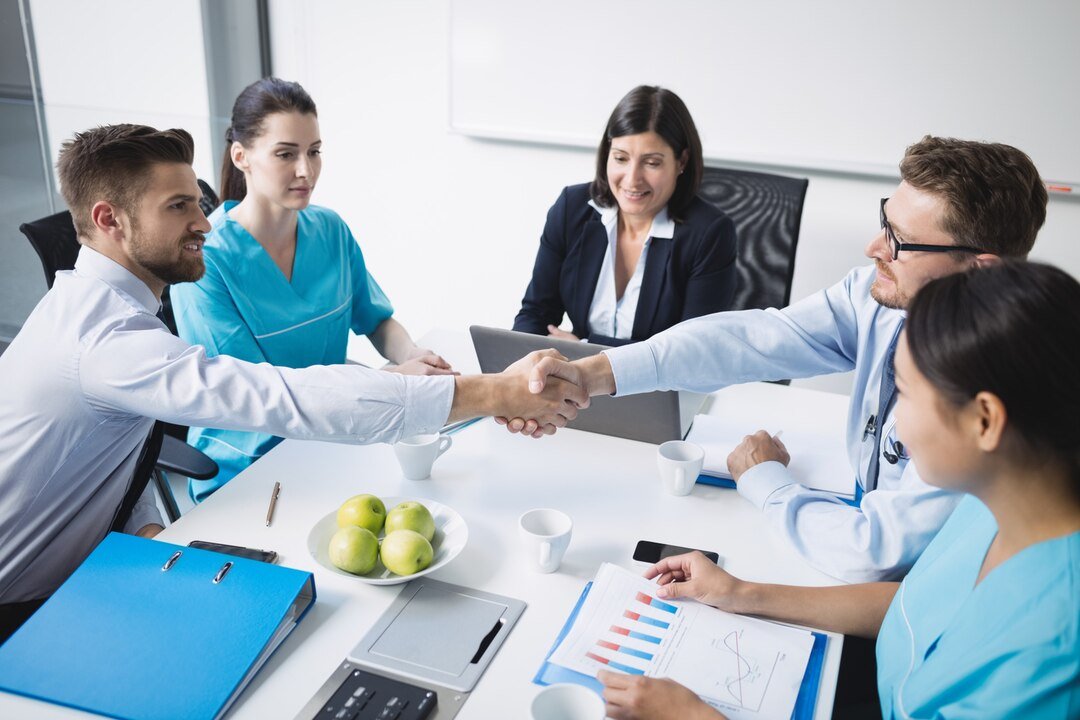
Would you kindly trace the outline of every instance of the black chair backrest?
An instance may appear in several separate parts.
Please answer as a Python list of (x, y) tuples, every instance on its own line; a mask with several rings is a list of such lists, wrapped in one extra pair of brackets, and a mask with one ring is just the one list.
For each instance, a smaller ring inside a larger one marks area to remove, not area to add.
[(199, 204), (204, 214), (208, 216), (220, 205), (220, 201), (215, 192), (208, 183), (201, 179), (196, 180), (202, 192), (202, 197)]
[(803, 206), (808, 180), (764, 173), (723, 168), (707, 167), (704, 171), (699, 196), (725, 212), (733, 220), (738, 236), (737, 270), (739, 282), (732, 305), (733, 310), (774, 307), (780, 308), (789, 304)]
[(40, 259), (46, 278), (47, 286), (51, 289), (54, 283), (56, 271), (73, 269), (80, 248), (70, 212), (67, 210), (38, 220), (20, 225), (20, 231), (27, 237)]

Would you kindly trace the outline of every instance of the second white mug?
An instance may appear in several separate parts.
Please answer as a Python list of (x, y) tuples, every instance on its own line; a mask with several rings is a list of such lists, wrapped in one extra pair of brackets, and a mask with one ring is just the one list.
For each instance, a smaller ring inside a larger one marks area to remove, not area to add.
[(530, 558), (529, 564), (541, 573), (551, 573), (558, 569), (571, 539), (573, 522), (568, 515), (560, 511), (552, 509), (536, 509), (525, 512), (519, 519), (519, 531), (527, 553)]
[(675, 440), (663, 443), (659, 446), (657, 460), (660, 473), (665, 489), (671, 494), (681, 496), (689, 494), (693, 488), (702, 469), (704, 460), (704, 450), (699, 446), (693, 443)]
[(411, 480), (429, 479), (434, 461), (453, 445), (451, 436), (432, 433), (411, 436), (402, 439), (393, 445), (394, 451), (400, 465), (405, 478)]

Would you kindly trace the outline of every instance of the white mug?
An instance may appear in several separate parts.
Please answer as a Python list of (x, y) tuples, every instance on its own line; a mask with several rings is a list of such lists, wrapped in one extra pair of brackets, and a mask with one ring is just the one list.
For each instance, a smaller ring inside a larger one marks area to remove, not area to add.
[(668, 493), (679, 496), (689, 495), (702, 469), (704, 460), (704, 450), (699, 446), (693, 443), (675, 440), (663, 443), (659, 446), (657, 460), (660, 473), (664, 486)]
[(451, 447), (453, 441), (450, 436), (437, 433), (410, 436), (402, 439), (394, 444), (393, 448), (405, 478), (411, 480), (429, 479), (434, 461)]
[(570, 542), (573, 524), (571, 518), (563, 512), (552, 509), (532, 509), (519, 517), (519, 530), (532, 566), (541, 573), (550, 573), (557, 570)]
[(606, 707), (602, 698), (595, 692), (583, 686), (574, 684), (554, 684), (544, 688), (535, 696), (531, 705), (531, 720), (604, 720), (606, 713)]

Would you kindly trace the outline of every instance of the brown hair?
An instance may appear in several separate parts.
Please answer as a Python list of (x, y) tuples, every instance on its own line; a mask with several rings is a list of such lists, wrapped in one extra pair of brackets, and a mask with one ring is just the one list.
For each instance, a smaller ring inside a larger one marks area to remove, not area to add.
[(941, 229), (952, 237), (958, 245), (977, 248), (1005, 257), (1026, 258), (1046, 217), (1047, 191), (1030, 157), (1016, 148), (1008, 145), (928, 136), (908, 147), (900, 164), (901, 179), (916, 188), (937, 195), (945, 201), (946, 210)]
[(243, 174), (233, 163), (231, 155), (232, 142), (239, 142), (246, 147), (264, 133), (264, 122), (267, 116), (277, 113), (292, 112), (317, 116), (316, 104), (299, 83), (266, 76), (242, 90), (234, 104), (231, 117), (231, 124), (225, 134), (226, 145), (222, 162), (220, 187), (222, 200), (242, 200), (246, 195), (246, 182)]
[(90, 237), (93, 226), (91, 211), (94, 204), (104, 199), (134, 216), (140, 189), (145, 183), (153, 165), (159, 163), (184, 163), (191, 166), (195, 149), (191, 135), (183, 129), (158, 130), (148, 126), (128, 124), (97, 127), (77, 134), (62, 145), (57, 164), (62, 193), (72, 215), (75, 228), (81, 238)]
[(678, 176), (675, 189), (668, 203), (669, 216), (674, 220), (681, 221), (684, 213), (694, 200), (699, 189), (704, 167), (702, 147), (696, 127), (686, 106), (674, 92), (660, 87), (643, 85), (635, 88), (622, 98), (610, 116), (597, 152), (596, 175), (590, 187), (590, 197), (600, 206), (611, 207), (617, 204), (607, 180), (607, 165), (612, 139), (654, 131), (673, 149), (677, 162), (685, 151), (688, 157), (684, 172)]

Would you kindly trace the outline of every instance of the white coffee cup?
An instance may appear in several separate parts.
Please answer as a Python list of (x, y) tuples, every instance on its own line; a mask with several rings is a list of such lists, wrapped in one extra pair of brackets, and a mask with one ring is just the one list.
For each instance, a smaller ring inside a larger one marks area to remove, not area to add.
[(415, 435), (404, 438), (394, 444), (393, 448), (405, 478), (411, 480), (422, 480), (430, 477), (433, 464), (436, 459), (449, 449), (453, 442), (450, 436), (437, 433)]
[(550, 685), (544, 688), (535, 696), (531, 705), (531, 720), (604, 720), (606, 713), (606, 707), (602, 698), (595, 692), (581, 685), (563, 683)]
[(689, 494), (693, 488), (702, 469), (704, 460), (704, 451), (700, 446), (689, 442), (676, 440), (663, 443), (659, 446), (657, 460), (660, 473), (664, 487), (668, 493), (679, 496), (683, 496)]
[(571, 518), (563, 512), (552, 509), (532, 509), (519, 517), (519, 531), (532, 567), (542, 573), (550, 573), (557, 570), (570, 542), (573, 524)]

